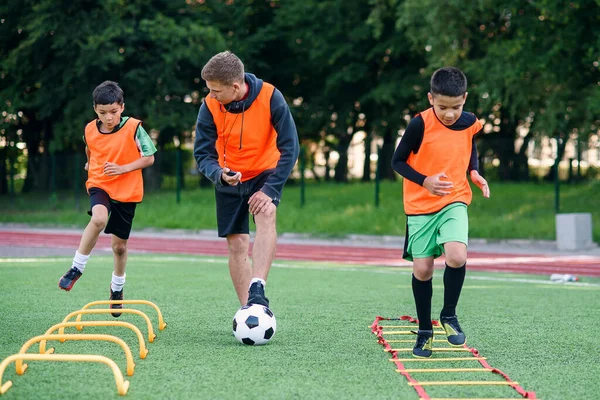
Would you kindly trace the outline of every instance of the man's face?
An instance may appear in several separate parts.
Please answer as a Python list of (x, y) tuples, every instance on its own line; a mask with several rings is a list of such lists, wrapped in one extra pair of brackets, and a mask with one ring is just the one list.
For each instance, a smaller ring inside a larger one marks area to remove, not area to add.
[(215, 99), (223, 105), (229, 104), (231, 102), (236, 100), (240, 92), (240, 83), (234, 83), (230, 85), (227, 85), (217, 81), (206, 81), (206, 85), (209, 90), (209, 96)]
[(444, 125), (449, 126), (455, 123), (461, 115), (467, 97), (467, 93), (461, 96), (453, 97), (442, 95), (433, 95), (428, 92), (428, 98), (430, 103), (433, 107), (436, 115), (438, 118)]
[(124, 104), (112, 103), (113, 104), (101, 105), (99, 104), (94, 106), (94, 110), (101, 121), (105, 129), (112, 131), (120, 123), (121, 115), (124, 110)]

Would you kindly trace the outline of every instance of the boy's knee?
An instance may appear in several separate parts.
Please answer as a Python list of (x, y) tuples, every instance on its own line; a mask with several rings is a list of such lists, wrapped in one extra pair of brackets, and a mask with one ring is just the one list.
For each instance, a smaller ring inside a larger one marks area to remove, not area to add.
[(122, 256), (126, 254), (127, 252), (127, 244), (125, 243), (113, 243), (112, 245), (112, 249), (115, 255), (120, 256)]
[(96, 230), (100, 231), (104, 229), (106, 227), (108, 220), (107, 216), (101, 216), (95, 215), (91, 217), (90, 223)]
[(459, 251), (453, 251), (448, 253), (447, 253), (445, 257), (446, 261), (445, 260), (447, 266), (454, 268), (459, 268), (466, 264), (467, 257), (466, 250), (465, 252)]

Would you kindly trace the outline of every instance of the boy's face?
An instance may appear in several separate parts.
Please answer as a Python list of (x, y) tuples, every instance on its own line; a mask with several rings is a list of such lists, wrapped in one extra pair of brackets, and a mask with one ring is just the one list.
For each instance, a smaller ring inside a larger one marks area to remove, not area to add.
[(234, 83), (230, 85), (227, 85), (217, 81), (206, 81), (206, 86), (210, 91), (209, 96), (215, 99), (223, 105), (229, 104), (231, 102), (236, 100), (239, 96), (241, 85), (240, 83)]
[(449, 126), (455, 123), (461, 115), (467, 97), (467, 93), (461, 96), (453, 97), (438, 94), (434, 95), (428, 92), (428, 98), (430, 103), (433, 107), (438, 118), (444, 125)]
[(101, 121), (105, 129), (111, 131), (120, 123), (121, 115), (124, 110), (124, 104), (113, 103), (105, 105), (98, 104), (94, 106), (94, 110)]

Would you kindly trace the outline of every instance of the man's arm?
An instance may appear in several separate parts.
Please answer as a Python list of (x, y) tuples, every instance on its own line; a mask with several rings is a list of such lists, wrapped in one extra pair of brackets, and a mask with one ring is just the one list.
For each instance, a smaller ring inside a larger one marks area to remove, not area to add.
[(424, 133), (424, 122), (420, 115), (410, 121), (398, 146), (392, 158), (392, 166), (395, 171), (407, 179), (422, 186), (426, 178), (427, 177), (417, 171), (406, 162), (411, 153), (416, 154), (418, 151), (422, 142)]
[(217, 138), (217, 130), (211, 112), (204, 102), (200, 108), (197, 120), (196, 129), (196, 136), (194, 146), (194, 157), (197, 163), (199, 171), (216, 185), (222, 185), (221, 177), (223, 170), (219, 164), (218, 159), (218, 154), (215, 146)]
[(280, 201), (282, 191), (285, 184), (291, 173), (299, 155), (299, 143), (298, 136), (295, 124), (288, 106), (283, 96), (279, 90), (275, 89), (271, 99), (271, 121), (274, 128), (277, 133), (276, 145), (281, 155), (276, 167), (275, 172), (268, 178), (261, 191), (274, 200)]

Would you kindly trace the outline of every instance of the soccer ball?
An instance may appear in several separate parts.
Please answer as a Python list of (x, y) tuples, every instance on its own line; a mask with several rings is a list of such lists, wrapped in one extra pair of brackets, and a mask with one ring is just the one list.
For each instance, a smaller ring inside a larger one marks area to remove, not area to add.
[(267, 343), (274, 337), (276, 330), (276, 320), (274, 314), (268, 307), (257, 304), (243, 306), (237, 311), (233, 319), (233, 333), (236, 339), (240, 342), (247, 345), (262, 345)]

